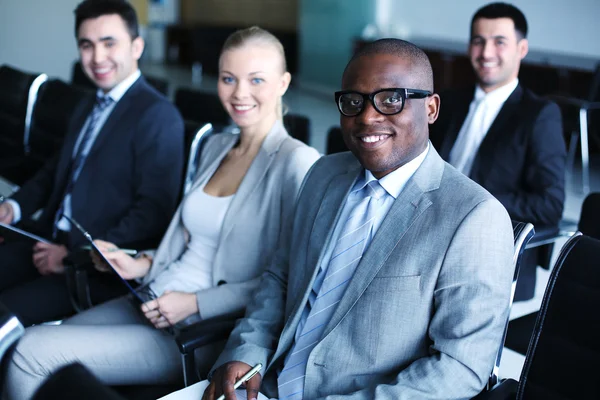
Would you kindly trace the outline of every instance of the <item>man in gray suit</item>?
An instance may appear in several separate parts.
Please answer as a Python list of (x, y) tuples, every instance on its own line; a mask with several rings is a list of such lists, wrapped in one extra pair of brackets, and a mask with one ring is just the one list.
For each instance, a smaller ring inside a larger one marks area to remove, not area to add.
[(432, 68), (426, 55), (413, 44), (397, 39), (382, 39), (368, 45), (350, 60), (342, 78), (343, 91), (335, 93), (344, 139), (352, 153), (342, 153), (320, 159), (308, 174), (298, 199), (295, 215), (281, 241), (279, 252), (265, 274), (244, 318), (238, 323), (216, 365), (203, 399), (213, 399), (225, 392), (226, 399), (236, 399), (232, 384), (259, 362), (264, 368), (245, 384), (249, 399), (257, 398), (259, 392), (282, 399), (377, 399), (468, 399), (480, 393), (490, 373), (506, 322), (512, 274), (512, 227), (507, 212), (489, 193), (444, 162), (428, 142), (428, 126), (436, 120), (441, 100), (433, 92)]

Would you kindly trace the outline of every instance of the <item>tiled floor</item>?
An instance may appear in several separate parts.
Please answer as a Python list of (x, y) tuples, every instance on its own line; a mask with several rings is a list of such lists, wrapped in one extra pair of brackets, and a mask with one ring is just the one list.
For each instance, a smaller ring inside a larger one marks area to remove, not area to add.
[[(337, 88), (331, 88), (331, 93), (301, 90), (298, 85), (293, 85), (284, 98), (284, 102), (289, 108), (292, 113), (306, 115), (311, 119), (312, 133), (310, 144), (323, 154), (325, 150), (326, 133), (330, 127), (339, 124), (339, 115), (333, 100), (333, 91)], [(171, 98), (177, 86), (192, 87), (207, 91), (216, 91), (216, 78), (205, 76), (200, 84), (191, 82), (191, 70), (181, 67), (154, 65), (143, 65), (142, 69), (146, 74), (168, 80), (171, 85)], [(585, 196), (581, 189), (581, 182), (580, 171), (577, 166), (573, 173), (567, 172), (567, 192), (565, 209), (563, 219), (573, 221), (578, 220), (582, 202)], [(535, 298), (529, 301), (516, 303), (513, 307), (511, 314), (511, 320), (539, 309), (549, 274), (549, 271), (538, 268), (538, 278)], [(524, 356), (505, 348), (500, 370), (501, 377), (510, 377), (518, 379), (524, 360)], [(600, 191), (600, 159), (592, 160), (591, 191)], [(9, 190), (0, 182), (0, 194), (6, 194)], [(556, 244), (554, 258), (566, 239)]]

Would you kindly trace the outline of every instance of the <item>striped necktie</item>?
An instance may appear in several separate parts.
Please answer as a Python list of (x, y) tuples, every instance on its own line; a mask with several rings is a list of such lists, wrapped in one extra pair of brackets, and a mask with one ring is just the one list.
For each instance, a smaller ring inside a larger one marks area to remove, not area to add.
[(385, 189), (376, 181), (370, 181), (361, 191), (363, 198), (350, 214), (349, 218), (345, 222), (333, 251), (327, 269), (320, 272), (326, 274), (322, 282), (321, 287), (317, 289), (313, 286), (312, 293), (314, 300), (311, 307), (310, 302), (306, 305), (310, 311), (302, 328), (285, 360), (284, 367), (278, 377), (279, 399), (298, 400), (303, 398), (304, 382), (307, 363), (310, 353), (322, 338), (324, 331), (344, 293), (348, 283), (351, 279), (363, 255), (382, 197), (386, 195)]
[(64, 210), (64, 199), (70, 194), (79, 175), (80, 171), (89, 152), (87, 148), (90, 141), (94, 138), (93, 134), (96, 128), (96, 126), (103, 112), (113, 101), (111, 97), (107, 95), (102, 96), (98, 95), (96, 101), (89, 118), (89, 121), (79, 143), (79, 145), (72, 159), (69, 169), (67, 183), (60, 206), (55, 215), (53, 230), (53, 237), (55, 237), (58, 230), (58, 223), (62, 217)]

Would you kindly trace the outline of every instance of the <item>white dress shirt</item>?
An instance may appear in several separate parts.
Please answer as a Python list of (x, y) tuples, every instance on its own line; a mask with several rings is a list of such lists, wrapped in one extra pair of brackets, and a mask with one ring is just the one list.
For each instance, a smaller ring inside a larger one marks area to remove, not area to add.
[[(141, 75), (139, 68), (132, 74), (113, 88), (107, 95), (112, 98), (113, 102), (104, 109), (100, 115), (94, 130), (86, 146), (83, 150), (85, 154), (89, 153), (96, 138), (118, 102), (132, 85), (136, 82)], [(13, 224), (19, 222), (22, 216), (20, 206), (16, 201), (9, 199), (7, 201), (13, 207)], [(73, 158), (77, 154), (84, 131), (85, 132), (90, 121), (89, 115), (81, 130), (73, 150)], [(63, 214), (71, 217), (72, 208), (71, 205), (71, 196), (69, 193), (64, 199), (64, 207)], [(69, 221), (63, 217), (57, 224), (59, 229), (65, 231), (69, 231), (71, 227)], [(102, 89), (97, 89), (97, 96), (103, 95)], [(77, 176), (81, 169), (75, 172)]]
[(460, 130), (455, 143), (450, 153), (449, 159), (449, 163), (465, 175), (469, 176), (475, 158), (478, 152), (480, 146), (501, 109), (508, 98), (516, 88), (518, 84), (518, 78), (509, 83), (486, 94), (479, 86), (476, 86), (473, 100), (470, 105), (468, 114)]

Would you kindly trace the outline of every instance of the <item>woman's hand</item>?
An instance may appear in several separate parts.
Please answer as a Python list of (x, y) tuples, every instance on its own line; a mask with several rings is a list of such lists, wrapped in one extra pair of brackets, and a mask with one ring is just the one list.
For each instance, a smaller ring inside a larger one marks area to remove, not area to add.
[(157, 328), (165, 328), (174, 325), (188, 317), (199, 312), (195, 293), (174, 292), (166, 291), (163, 295), (156, 299), (142, 304), (141, 308), (148, 320)]
[[(148, 272), (152, 262), (147, 258), (142, 258), (136, 259), (119, 250), (117, 246), (112, 243), (100, 240), (95, 240), (94, 242), (103, 255), (113, 266), (122, 278), (129, 280), (145, 276)], [(91, 255), (95, 268), (102, 272), (106, 272), (110, 270), (110, 268), (92, 249)]]

